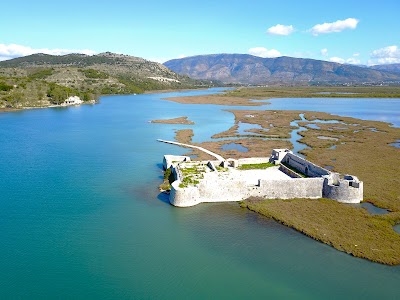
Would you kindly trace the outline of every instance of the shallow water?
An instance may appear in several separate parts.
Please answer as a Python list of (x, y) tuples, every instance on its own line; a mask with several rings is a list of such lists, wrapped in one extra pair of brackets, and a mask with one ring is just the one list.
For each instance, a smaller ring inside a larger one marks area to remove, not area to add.
[(387, 209), (383, 209), (376, 206), (371, 203), (367, 202), (364, 202), (359, 205), (364, 208), (371, 214), (387, 214), (389, 211)]
[(400, 140), (398, 140), (394, 143), (393, 143), (389, 145), (397, 148), (400, 148)]
[[(225, 106), (203, 105), (188, 105), (159, 100), (167, 95), (105, 96), (98, 105), (76, 107), (32, 110), (0, 114), (0, 188), (1, 192), (0, 205), (0, 293), (3, 299), (34, 298), (81, 299), (161, 298), (165, 299), (198, 298), (295, 298), (302, 299), (339, 298), (396, 298), (400, 291), (400, 268), (383, 266), (344, 254), (281, 225), (239, 207), (237, 203), (205, 204), (185, 209), (175, 208), (168, 204), (164, 194), (159, 194), (157, 187), (162, 177), (161, 163), (163, 154), (183, 154), (187, 149), (155, 142), (157, 138), (174, 139), (174, 129), (194, 128), (196, 142), (210, 139), (213, 134), (229, 129), (234, 123), (233, 115), (223, 110)], [(148, 120), (177, 117), (187, 116), (197, 124), (193, 125), (150, 124)], [(210, 91), (168, 93), (169, 96), (204, 94)], [(296, 109), (301, 100), (295, 100), (293, 108), (288, 104), (285, 109)], [(380, 109), (368, 104), (375, 115)], [(277, 109), (269, 105), (257, 109)], [(400, 110), (393, 105), (391, 112)], [(335, 107), (335, 100), (328, 100)]]
[(222, 150), (227, 151), (232, 150), (236, 150), (240, 152), (248, 152), (248, 148), (247, 148), (240, 144), (234, 143), (230, 143), (222, 145)]
[[(238, 126), (237, 133), (241, 135), (258, 135), (255, 133), (247, 130), (253, 129), (257, 129), (261, 130), (263, 129), (261, 125), (248, 123), (242, 122), (238, 122)], [(266, 130), (265, 128), (264, 130)]]

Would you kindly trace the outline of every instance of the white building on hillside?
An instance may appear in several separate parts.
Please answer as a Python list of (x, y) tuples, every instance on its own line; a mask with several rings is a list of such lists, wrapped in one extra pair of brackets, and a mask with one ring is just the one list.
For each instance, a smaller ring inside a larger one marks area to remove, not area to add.
[(79, 98), (81, 97), (75, 96), (71, 96), (67, 99), (66, 99), (62, 105), (66, 106), (73, 105), (79, 105), (83, 103), (83, 101)]

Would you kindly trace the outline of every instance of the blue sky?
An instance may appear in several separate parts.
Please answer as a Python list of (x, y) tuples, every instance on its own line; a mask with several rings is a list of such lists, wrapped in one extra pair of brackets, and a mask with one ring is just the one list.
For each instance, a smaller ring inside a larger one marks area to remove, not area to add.
[(109, 51), (137, 56), (160, 62), (175, 58), (202, 54), (223, 53), (247, 53), (264, 57), (287, 56), (302, 57), (358, 64), (400, 63), (400, 0), (365, 1), (357, 0), (331, 0), (241, 1), (188, 1), (175, 0), (169, 1), (127, 1), (121, 0), (107, 1), (75, 0), (63, 1), (6, 1), (1, 5), (0, 32), (0, 60), (41, 52), (53, 54), (63, 54), (71, 52), (81, 52), (91, 54)]

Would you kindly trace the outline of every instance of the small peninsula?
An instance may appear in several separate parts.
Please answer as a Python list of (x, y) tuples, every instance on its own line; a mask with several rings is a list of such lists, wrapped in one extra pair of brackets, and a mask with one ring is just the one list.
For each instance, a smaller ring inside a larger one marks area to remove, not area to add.
[(164, 119), (152, 120), (151, 123), (172, 124), (176, 124), (193, 125), (194, 123), (194, 122), (189, 120), (187, 116), (183, 116), (185, 117), (180, 117), (169, 119)]
[[(264, 105), (268, 103), (267, 99), (276, 98), (400, 98), (400, 86), (272, 86), (268, 87), (242, 87), (232, 90), (227, 90), (225, 94), (199, 96), (177, 97), (164, 98), (162, 99), (185, 104), (205, 104), (224, 105), (247, 106), (257, 106)], [(265, 101), (253, 101), (255, 100), (267, 100)]]

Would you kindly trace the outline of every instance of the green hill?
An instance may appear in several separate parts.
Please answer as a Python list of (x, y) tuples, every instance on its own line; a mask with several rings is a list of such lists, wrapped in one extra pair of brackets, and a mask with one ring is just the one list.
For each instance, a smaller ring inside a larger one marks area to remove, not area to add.
[(0, 62), (0, 108), (42, 107), (61, 103), (69, 96), (79, 96), (83, 101), (96, 100), (100, 95), (115, 94), (125, 94), (142, 93), (146, 91), (154, 90), (192, 88), (208, 86), (208, 81), (193, 80), (187, 76), (178, 75), (161, 64), (137, 57), (107, 52), (91, 56), (80, 54), (71, 54), (60, 56), (41, 54), (36, 54)]

